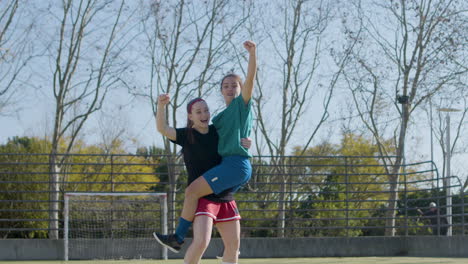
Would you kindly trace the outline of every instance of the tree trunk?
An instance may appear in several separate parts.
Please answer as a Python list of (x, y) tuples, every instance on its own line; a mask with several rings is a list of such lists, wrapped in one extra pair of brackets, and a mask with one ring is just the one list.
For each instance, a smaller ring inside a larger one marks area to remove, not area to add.
[(405, 140), (407, 128), (409, 117), (409, 105), (405, 104), (402, 108), (402, 124), (400, 128), (400, 132), (398, 142), (397, 152), (397, 157), (395, 163), (392, 167), (389, 177), (390, 186), (389, 191), (390, 191), (388, 203), (388, 207), (386, 212), (385, 231), (385, 236), (395, 236), (396, 234), (395, 224), (396, 220), (395, 218), (397, 210), (397, 205), (399, 182), (399, 174), (402, 163), (404, 159), (404, 152)]
[(385, 224), (386, 228), (385, 229), (385, 236), (394, 236), (396, 235), (396, 231), (395, 224), (396, 223), (395, 218), (396, 214), (397, 206), (398, 193), (399, 179), (398, 175), (391, 175), (390, 177), (389, 175), (390, 186), (390, 190), (388, 201), (388, 206), (385, 215), (386, 219)]
[(286, 208), (286, 179), (285, 174), (286, 176), (287, 170), (285, 164), (284, 156), (282, 155), (276, 167), (277, 168), (276, 170), (278, 174), (278, 178), (280, 179), (280, 184), (278, 200), (278, 206), (277, 233), (277, 237), (285, 237), (285, 224), (286, 212), (285, 214)]
[(277, 229), (278, 227), (277, 237), (281, 237), (281, 238), (285, 237), (285, 214), (286, 206), (285, 201), (286, 197), (285, 193), (286, 189), (286, 183), (282, 174), (280, 177), (282, 179), (281, 181), (279, 199), (278, 210), (279, 214), (278, 212)]
[(49, 158), (49, 239), (59, 239), (59, 207), (60, 191), (59, 193), (60, 185), (60, 166), (57, 165), (57, 157), (55, 152), (52, 152)]

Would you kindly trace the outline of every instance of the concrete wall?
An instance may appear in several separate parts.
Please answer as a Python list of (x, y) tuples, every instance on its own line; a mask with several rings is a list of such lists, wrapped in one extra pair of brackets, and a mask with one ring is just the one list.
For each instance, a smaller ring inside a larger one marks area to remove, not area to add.
[(0, 260), (56, 260), (63, 259), (63, 240), (31, 239), (0, 239)]
[[(241, 242), (241, 258), (310, 257), (339, 257), (362, 256), (408, 256), (431, 257), (468, 257), (468, 237), (445, 237), (426, 236), (422, 237), (364, 237), (342, 238), (244, 238)], [(0, 260), (58, 260), (63, 259), (63, 240), (23, 239), (0, 239)], [(81, 259), (99, 252), (106, 252), (106, 254), (115, 254), (115, 252), (124, 256), (130, 254), (137, 244), (144, 257), (160, 258), (161, 251), (157, 242), (153, 240), (133, 241), (122, 241), (104, 242), (89, 241), (82, 251), (73, 253), (75, 258)], [(214, 238), (205, 254), (206, 258), (213, 258), (221, 251), (222, 245), (220, 239)], [(183, 258), (184, 250), (178, 254), (169, 253), (169, 258)], [(184, 249), (191, 243), (189, 238)]]
[(241, 245), (241, 253), (242, 257), (268, 257), (272, 258), (279, 257), (347, 257), (370, 256), (408, 256), (431, 257), (468, 257), (468, 237), (439, 237), (426, 236), (422, 237), (364, 237), (342, 238), (308, 238), (284, 239), (274, 238), (266, 240), (258, 238), (243, 239)]

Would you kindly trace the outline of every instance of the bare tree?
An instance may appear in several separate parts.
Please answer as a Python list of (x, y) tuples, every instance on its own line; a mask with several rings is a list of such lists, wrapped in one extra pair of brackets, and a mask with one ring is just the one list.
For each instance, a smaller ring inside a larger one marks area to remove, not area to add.
[(133, 143), (137, 141), (129, 129), (132, 125), (132, 120), (127, 113), (128, 112), (119, 109), (103, 107), (97, 114), (98, 123), (96, 128), (93, 129), (92, 133), (99, 137), (99, 142), (97, 145), (103, 152), (103, 154), (110, 155), (117, 153), (123, 149), (128, 149), (128, 144)]
[(28, 16), (25, 1), (16, 0), (0, 1), (0, 91), (0, 116), (7, 113), (7, 106), (11, 106), (22, 84), (28, 78), (21, 75), (29, 62), (33, 57), (32, 43), (29, 37), (34, 24), (34, 17)]
[[(444, 108), (454, 109), (456, 112), (450, 114), (451, 131), (450, 154), (451, 157), (458, 153), (467, 153), (468, 148), (463, 142), (464, 140), (468, 140), (468, 138), (465, 132), (468, 128), (466, 122), (468, 111), (468, 89), (452, 89), (457, 86), (452, 86), (445, 92), (434, 96), (431, 101), (431, 110), (443, 109)], [(433, 117), (430, 121), (434, 131), (434, 135), (436, 140), (439, 144), (443, 159), (442, 162), (442, 178), (455, 175), (457, 174), (446, 175), (447, 146), (446, 137), (448, 127), (446, 122), (447, 114), (449, 114), (437, 110), (433, 115)]]
[(121, 18), (125, 5), (123, 0), (117, 5), (114, 1), (84, 0), (68, 0), (57, 6), (52, 6), (51, 11), (52, 16), (56, 17), (59, 24), (58, 34), (53, 36), (55, 41), (50, 47), (50, 58), (53, 63), (53, 81), (52, 85), (55, 107), (53, 132), (51, 140), (52, 144), (49, 161), (50, 177), (50, 225), (49, 238), (58, 239), (58, 221), (60, 184), (61, 180), (60, 173), (67, 155), (57, 155), (61, 152), (67, 154), (72, 150), (74, 143), (88, 118), (102, 107), (105, 98), (111, 88), (119, 85), (121, 75), (126, 68), (125, 62), (120, 63), (118, 60), (126, 45), (124, 36), (119, 35), (122, 29)]
[[(359, 39), (359, 47), (353, 50), (353, 64), (346, 69), (346, 79), (361, 120), (378, 144), (380, 156), (396, 156), (382, 160), (387, 170), (389, 185), (388, 207), (386, 213), (386, 236), (396, 235), (395, 223), (400, 175), (405, 155), (405, 143), (412, 116), (423, 102), (455, 81), (458, 77), (466, 72), (466, 67), (464, 68), (454, 60), (463, 50), (463, 22), (462, 1), (400, 0), (402, 1), (381, 1), (357, 3), (349, 8), (345, 25), (349, 39)], [(390, 149), (383, 144), (384, 138), (393, 138), (393, 145)]]
[[(149, 7), (145, 0), (141, 5), (147, 12), (141, 22), (146, 45), (145, 59), (150, 63), (149, 80), (144, 91), (135, 92), (151, 101), (152, 112), (156, 115), (156, 96), (161, 93), (171, 93), (171, 102), (166, 113), (167, 119), (171, 121), (171, 126), (177, 127), (177, 120), (176, 115), (179, 109), (192, 97), (209, 95), (215, 87), (217, 87), (223, 71), (223, 67), (230, 59), (227, 52), (229, 41), (242, 24), (245, 16), (239, 14), (229, 4), (234, 2), (217, 0), (204, 2), (179, 0), (180, 1), (163, 1), (152, 2)], [(168, 166), (170, 187), (169, 194), (169, 219), (174, 219), (178, 174), (173, 166)], [(166, 154), (171, 154), (168, 163), (173, 164), (182, 162), (176, 155), (177, 150), (175, 145), (165, 138), (164, 145)]]
[[(330, 1), (312, 1), (296, 0), (290, 1), (274, 2), (273, 6), (254, 5), (253, 8), (258, 12), (250, 32), (259, 44), (259, 57), (262, 62), (259, 67), (256, 83), (257, 90), (254, 98), (257, 124), (254, 130), (256, 143), (263, 141), (263, 146), (257, 145), (257, 152), (265, 154), (263, 147), (268, 155), (272, 156), (271, 162), (275, 164), (275, 174), (280, 175), (278, 181), (282, 183), (279, 188), (278, 203), (278, 237), (285, 237), (286, 211), (287, 200), (286, 187), (288, 171), (286, 155), (292, 138), (301, 130), (301, 136), (304, 143), (301, 147), (303, 154), (309, 146), (319, 130), (328, 118), (332, 99), (339, 78), (349, 57), (349, 50), (352, 45), (345, 48), (342, 56), (331, 56), (326, 36), (330, 24), (334, 18), (334, 7)], [(321, 108), (313, 107), (320, 112), (318, 121), (313, 123), (306, 114), (310, 109), (310, 103), (313, 99), (322, 101)], [(325, 76), (320, 76), (321, 63), (333, 57), (337, 58), (333, 67), (334, 71)], [(280, 14), (272, 18), (265, 15), (268, 8), (280, 11)], [(238, 56), (239, 65), (245, 64), (242, 57)], [(261, 30), (256, 30), (254, 25), (261, 23)], [(279, 119), (272, 120), (269, 116), (279, 116)], [(270, 48), (271, 52), (261, 53)], [(307, 127), (305, 132), (301, 127)]]

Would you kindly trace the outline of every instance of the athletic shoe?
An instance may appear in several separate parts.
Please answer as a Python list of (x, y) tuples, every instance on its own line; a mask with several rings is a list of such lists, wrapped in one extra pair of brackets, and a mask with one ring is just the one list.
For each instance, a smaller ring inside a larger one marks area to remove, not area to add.
[[(217, 254), (216, 258), (220, 260), (222, 260), (224, 251), (224, 246), (219, 254)], [(238, 256), (240, 256), (240, 250), (238, 253)]]
[(216, 256), (217, 259), (222, 260), (223, 255), (224, 251), (224, 244), (221, 249), (220, 254), (219, 252)]
[(156, 240), (162, 245), (170, 250), (175, 253), (178, 253), (180, 250), (183, 243), (179, 243), (176, 238), (176, 234), (164, 235), (154, 232), (153, 235)]

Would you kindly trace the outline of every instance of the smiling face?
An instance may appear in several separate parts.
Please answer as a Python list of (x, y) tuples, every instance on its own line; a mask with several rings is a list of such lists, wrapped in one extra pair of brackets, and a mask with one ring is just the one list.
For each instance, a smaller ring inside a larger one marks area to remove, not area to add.
[(221, 86), (221, 91), (227, 106), (231, 103), (233, 99), (240, 95), (241, 91), (241, 89), (240, 78), (235, 76), (228, 76), (223, 79)]
[(191, 107), (191, 112), (187, 114), (189, 119), (192, 123), (192, 128), (199, 130), (204, 130), (208, 128), (210, 119), (210, 112), (208, 107), (205, 101), (199, 101), (194, 103)]

